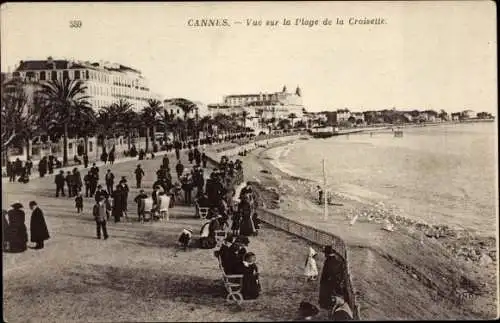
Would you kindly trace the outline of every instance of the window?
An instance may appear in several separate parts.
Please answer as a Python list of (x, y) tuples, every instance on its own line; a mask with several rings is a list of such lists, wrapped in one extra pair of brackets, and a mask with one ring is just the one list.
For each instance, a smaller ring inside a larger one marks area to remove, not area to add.
[(74, 71), (74, 78), (75, 80), (79, 80), (80, 78), (80, 72), (81, 71), (78, 70)]
[(46, 75), (45, 71), (41, 71), (43, 72), (40, 72), (40, 79), (41, 81), (45, 81), (46, 79)]
[(68, 149), (73, 149), (73, 143), (69, 143), (68, 145)]
[(62, 76), (63, 80), (69, 79), (69, 72), (66, 70), (64, 70)]
[(31, 71), (26, 73), (26, 77), (30, 78), (34, 78), (34, 72)]
[(51, 80), (55, 81), (56, 79), (57, 81), (57, 73), (56, 71), (52, 71), (51, 74)]

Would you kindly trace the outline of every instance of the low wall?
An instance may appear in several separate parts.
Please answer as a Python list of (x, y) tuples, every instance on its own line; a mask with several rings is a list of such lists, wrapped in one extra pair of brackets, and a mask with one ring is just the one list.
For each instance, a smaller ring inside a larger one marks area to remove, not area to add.
[[(343, 240), (339, 237), (333, 234), (313, 227), (290, 219), (266, 209), (259, 209), (259, 219), (263, 222), (268, 224), (276, 228), (306, 240), (321, 247), (327, 245), (331, 245), (334, 250), (344, 258), (346, 265), (346, 271), (344, 275), (346, 283), (347, 295), (346, 301), (353, 311), (354, 319), (359, 320), (361, 319), (358, 305), (357, 304), (354, 289), (352, 285), (349, 262), (347, 254), (347, 248)], [(263, 143), (267, 143), (271, 144), (276, 142), (293, 140), (293, 136), (284, 136), (276, 138), (259, 140), (242, 146), (219, 151), (207, 152), (208, 161), (212, 164), (218, 166), (220, 159), (224, 155), (230, 157), (236, 155), (243, 149), (247, 149)], [(237, 180), (234, 181), (239, 184), (243, 182), (244, 178), (243, 173), (240, 173)], [(295, 137), (300, 137), (300, 135), (294, 134)]]
[(259, 209), (259, 219), (264, 222), (274, 227), (309, 241), (321, 247), (327, 245), (331, 245), (335, 251), (341, 255), (344, 259), (346, 264), (346, 271), (344, 275), (346, 283), (347, 295), (346, 301), (353, 310), (354, 320), (360, 320), (360, 315), (355, 296), (350, 272), (346, 246), (343, 240), (339, 237), (333, 234), (304, 224), (290, 219), (266, 209)]

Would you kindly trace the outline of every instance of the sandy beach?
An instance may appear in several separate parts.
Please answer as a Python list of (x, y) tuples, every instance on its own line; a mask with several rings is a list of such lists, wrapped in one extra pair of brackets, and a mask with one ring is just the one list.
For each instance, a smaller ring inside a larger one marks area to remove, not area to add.
[[(394, 215), (388, 206), (382, 204), (375, 207), (333, 192), (327, 220), (323, 218), (322, 206), (317, 203), (316, 183), (290, 175), (288, 171), (276, 168), (273, 162), (272, 149), (282, 144), (276, 144), (263, 148), (258, 148), (243, 158), (246, 179), (255, 183), (259, 190), (264, 206), (282, 215), (333, 233), (343, 238), (347, 245), (353, 283), (359, 304), (362, 319), (470, 319), (479, 318), (490, 319), (497, 316), (497, 280), (496, 275), (497, 263), (496, 242), (494, 238), (478, 238), (466, 231), (455, 231), (446, 226), (433, 227)], [(389, 221), (395, 230), (391, 232), (382, 229)]]

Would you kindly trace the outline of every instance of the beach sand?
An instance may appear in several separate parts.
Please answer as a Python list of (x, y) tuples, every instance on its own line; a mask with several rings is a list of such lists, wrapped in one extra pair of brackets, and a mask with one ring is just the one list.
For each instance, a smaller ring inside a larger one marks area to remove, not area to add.
[[(454, 231), (444, 226), (434, 228), (396, 216), (386, 205), (371, 206), (335, 193), (331, 193), (333, 204), (329, 206), (328, 219), (324, 220), (322, 206), (316, 202), (316, 183), (295, 177), (275, 167), (270, 149), (280, 144), (265, 148), (259, 148), (242, 158), (245, 166), (245, 177), (247, 181), (253, 181), (265, 206), (282, 215), (336, 234), (346, 241), (353, 283), (360, 309), (361, 319), (469, 319), (478, 318), (491, 319), (497, 316), (497, 256), (495, 239), (476, 238), (465, 231), (461, 232)], [(394, 226), (392, 233), (381, 229), (389, 220)], [(357, 216), (354, 224), (350, 225)]]

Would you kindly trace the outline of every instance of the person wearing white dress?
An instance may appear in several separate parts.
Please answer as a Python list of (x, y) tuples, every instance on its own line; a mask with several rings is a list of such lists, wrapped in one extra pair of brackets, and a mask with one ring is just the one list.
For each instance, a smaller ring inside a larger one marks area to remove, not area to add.
[(306, 281), (312, 281), (316, 280), (318, 275), (318, 271), (315, 257), (317, 256), (317, 252), (311, 247), (309, 247), (309, 253), (306, 260), (305, 265), (304, 275), (306, 276)]
[(158, 199), (158, 204), (159, 204), (158, 208), (160, 215), (160, 219), (167, 219), (168, 222), (169, 218), (169, 214), (170, 196), (168, 196), (165, 192), (161, 192)]

